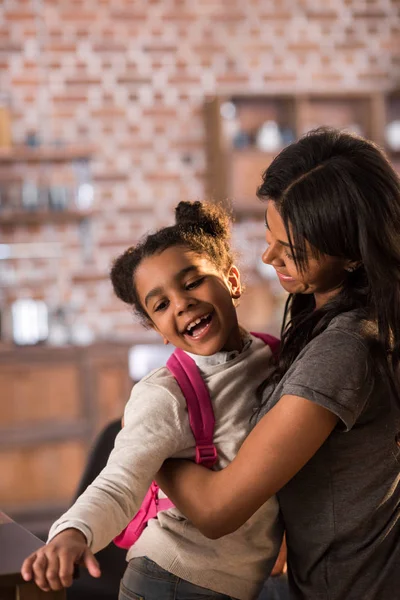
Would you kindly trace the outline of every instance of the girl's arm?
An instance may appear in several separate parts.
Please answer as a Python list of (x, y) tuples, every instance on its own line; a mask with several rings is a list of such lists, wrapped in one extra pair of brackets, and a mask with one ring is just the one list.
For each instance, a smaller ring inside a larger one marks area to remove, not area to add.
[(125, 410), (123, 428), (117, 435), (114, 447), (103, 470), (76, 500), (71, 508), (52, 525), (49, 535), (49, 540), (64, 530), (73, 528), (82, 532), (86, 538), (90, 549), (95, 553), (102, 549), (117, 535), (121, 532), (138, 510), (155, 474), (167, 458), (177, 454), (191, 445), (190, 432), (185, 426), (186, 406), (184, 399), (171, 394), (167, 389), (144, 380), (135, 385)]
[(122, 530), (137, 511), (154, 475), (166, 458), (190, 446), (192, 436), (185, 426), (186, 404), (183, 399), (178, 399), (161, 386), (140, 382), (134, 387), (124, 415), (125, 426), (118, 435), (106, 466), (87, 489), (81, 494), (70, 509), (51, 527), (48, 543), (25, 559), (22, 568), (23, 578), (27, 581), (34, 580), (43, 591), (58, 590), (72, 583), (74, 564), (82, 562), (94, 577), (100, 576), (99, 566), (93, 554), (104, 547)]
[(235, 459), (223, 471), (212, 471), (188, 461), (178, 460), (168, 460), (158, 474), (157, 481), (165, 493), (205, 536), (216, 539), (236, 530), (254, 514), (256, 510), (288, 482), (314, 455), (336, 426), (338, 418), (335, 414), (315, 403), (298, 396), (285, 395), (279, 401), (261, 420), (245, 441)]

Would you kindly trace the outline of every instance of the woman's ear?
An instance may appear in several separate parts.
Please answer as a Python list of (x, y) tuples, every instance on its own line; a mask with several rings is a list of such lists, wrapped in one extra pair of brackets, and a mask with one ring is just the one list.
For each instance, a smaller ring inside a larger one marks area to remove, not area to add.
[(241, 297), (242, 291), (240, 277), (240, 273), (236, 266), (232, 265), (229, 270), (228, 275), (228, 281), (232, 299), (237, 299)]
[(362, 262), (360, 261), (346, 261), (344, 268), (346, 272), (351, 273), (355, 271), (361, 266)]

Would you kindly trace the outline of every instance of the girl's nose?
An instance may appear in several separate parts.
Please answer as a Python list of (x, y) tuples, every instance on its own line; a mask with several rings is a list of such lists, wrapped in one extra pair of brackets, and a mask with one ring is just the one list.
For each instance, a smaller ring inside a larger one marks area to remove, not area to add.
[(175, 308), (177, 315), (179, 315), (183, 313), (193, 306), (194, 306), (195, 302), (193, 298), (188, 295), (184, 294), (180, 294), (176, 296), (175, 301)]

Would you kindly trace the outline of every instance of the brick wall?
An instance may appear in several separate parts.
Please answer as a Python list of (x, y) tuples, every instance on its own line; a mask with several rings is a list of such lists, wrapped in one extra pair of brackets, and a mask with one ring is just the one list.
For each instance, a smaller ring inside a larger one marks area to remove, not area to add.
[[(35, 129), (44, 143), (59, 140), (96, 143), (97, 151), (92, 166), (96, 196), (94, 216), (89, 233), (75, 224), (53, 225), (37, 228), (21, 227), (1, 232), (2, 242), (56, 241), (63, 245), (62, 258), (0, 262), (3, 284), (0, 291), (2, 305), (19, 296), (43, 297), (52, 307), (63, 302), (73, 306), (76, 322), (87, 322), (99, 336), (132, 335), (138, 331), (128, 311), (113, 297), (107, 274), (111, 259), (148, 230), (170, 222), (173, 206), (181, 199), (203, 199), (204, 193), (205, 158), (202, 107), (205, 95), (261, 92), (276, 93), (306, 90), (389, 90), (399, 85), (400, 59), (400, 6), (398, 0), (228, 0), (3, 0), (0, 9), (0, 88), (9, 94), (13, 116), (13, 139), (22, 143), (28, 130)], [(254, 260), (261, 244), (249, 244), (257, 224), (236, 229), (235, 238), (238, 248), (247, 248), (244, 263)], [(92, 259), (83, 261), (82, 238), (91, 241)]]

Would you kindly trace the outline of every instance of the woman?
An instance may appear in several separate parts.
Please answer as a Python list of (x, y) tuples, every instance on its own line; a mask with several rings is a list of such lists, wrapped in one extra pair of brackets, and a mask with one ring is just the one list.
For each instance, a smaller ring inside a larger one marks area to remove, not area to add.
[(289, 295), (283, 326), (280, 358), (272, 379), (264, 383), (258, 423), (231, 464), (222, 471), (212, 472), (186, 461), (171, 461), (165, 465), (158, 479), (165, 492), (205, 535), (215, 539), (237, 529), (271, 496), (277, 492), (286, 531), (291, 594), (294, 599), (321, 600), (390, 600), (400, 596), (400, 406), (398, 372), (400, 346), (400, 181), (380, 149), (366, 140), (335, 130), (320, 129), (312, 132), (283, 150), (267, 169), (257, 195), (266, 202), (267, 247), (262, 260), (275, 268), (281, 284)]

